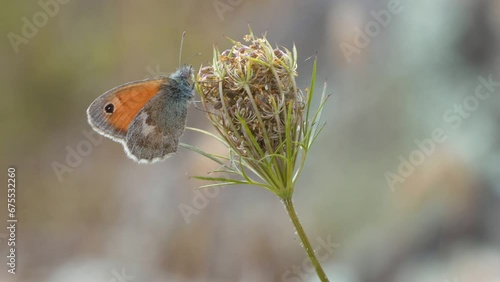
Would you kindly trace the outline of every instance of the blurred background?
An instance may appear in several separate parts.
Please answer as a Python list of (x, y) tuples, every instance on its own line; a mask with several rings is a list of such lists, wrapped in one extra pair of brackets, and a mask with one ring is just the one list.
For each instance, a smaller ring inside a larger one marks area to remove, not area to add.
[[(116, 1), (43, 0), (39, 1), (5, 1), (0, 12), (2, 40), (0, 47), (2, 96), (0, 153), (4, 170), (13, 165), (17, 170), (17, 275), (7, 274), (7, 229), (0, 227), (1, 281), (43, 282), (210, 281), (317, 281), (281, 202), (266, 190), (244, 186), (202, 192), (194, 189), (206, 183), (189, 178), (218, 168), (209, 161), (181, 147), (174, 157), (152, 165), (138, 165), (126, 157), (120, 144), (92, 133), (86, 118), (86, 108), (99, 95), (119, 84), (174, 71), (178, 65), (181, 32), (187, 31), (182, 58), (196, 67), (210, 63), (213, 43), (223, 50), (231, 46), (224, 35), (240, 41), (251, 26), (257, 35), (267, 31), (269, 42), (291, 48), (295, 42), (299, 57), (299, 85), (303, 89), (309, 86), (312, 62), (306, 58), (318, 53), (318, 86), (327, 81), (327, 93), (333, 94), (324, 111), (326, 126), (312, 150), (294, 196), (297, 211), (313, 245), (322, 256), (323, 265), (332, 282), (481, 282), (500, 281), (500, 89), (500, 0), (349, 0), (287, 1), (283, 0), (137, 1)], [(224, 155), (225, 151), (204, 135), (187, 131), (181, 141)], [(203, 112), (190, 106), (187, 126), (211, 130)], [(6, 185), (1, 184), (1, 220), (6, 223)], [(1, 173), (1, 183), (7, 183), (7, 172)]]

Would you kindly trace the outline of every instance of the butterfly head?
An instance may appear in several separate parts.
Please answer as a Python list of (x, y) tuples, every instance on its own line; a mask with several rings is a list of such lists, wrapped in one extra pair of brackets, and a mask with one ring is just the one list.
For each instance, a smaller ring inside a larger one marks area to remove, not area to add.
[(192, 66), (185, 66), (187, 65), (179, 67), (174, 73), (172, 73), (169, 77), (173, 83), (170, 87), (173, 91), (173, 96), (180, 98), (180, 100), (191, 100), (193, 97), (193, 90), (194, 86), (193, 79), (194, 79)]
[(193, 79), (193, 70), (192, 66), (185, 65), (180, 67), (175, 71), (175, 72), (170, 75), (170, 78), (174, 79), (176, 81), (182, 83), (187, 83), (191, 86)]

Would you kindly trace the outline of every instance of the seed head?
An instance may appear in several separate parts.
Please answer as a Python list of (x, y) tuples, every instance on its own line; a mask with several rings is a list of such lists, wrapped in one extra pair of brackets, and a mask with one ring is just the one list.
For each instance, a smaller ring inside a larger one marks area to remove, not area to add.
[[(244, 37), (245, 44), (240, 42), (234, 42), (231, 48), (222, 52), (214, 48), (214, 60), (212, 64), (201, 68), (198, 74), (197, 89), (201, 96), (205, 110), (209, 113), (209, 118), (225, 140), (238, 152), (245, 157), (252, 157), (259, 159), (266, 155), (280, 153), (285, 138), (297, 138), (296, 131), (300, 128), (304, 108), (303, 93), (297, 89), (295, 79), (297, 75), (296, 68), (296, 55), (285, 48), (272, 47), (265, 37), (257, 38), (251, 34)], [(288, 119), (293, 132), (287, 132), (293, 136), (287, 136), (286, 125)]]
[(314, 60), (310, 89), (306, 90), (307, 100), (296, 84), (297, 70), (297, 53), (295, 47), (291, 51), (282, 47), (272, 47), (265, 37), (257, 38), (252, 33), (244, 37), (244, 43), (232, 41), (232, 47), (222, 52), (214, 48), (213, 62), (209, 65), (201, 68), (198, 73), (196, 87), (210, 121), (217, 131), (216, 136), (206, 131), (197, 130), (214, 137), (229, 149), (229, 157), (211, 154), (194, 147), (188, 147), (221, 165), (217, 172), (239, 176), (239, 179), (223, 177), (201, 176), (196, 178), (216, 182), (202, 187), (243, 184), (255, 185), (270, 190), (283, 200), (290, 200), (294, 190), (295, 183), (303, 168), (307, 154), (322, 128), (319, 124), (321, 113), (325, 100), (325, 85), (320, 104), (315, 113), (311, 112), (311, 104), (314, 94), (316, 74), (316, 60)]

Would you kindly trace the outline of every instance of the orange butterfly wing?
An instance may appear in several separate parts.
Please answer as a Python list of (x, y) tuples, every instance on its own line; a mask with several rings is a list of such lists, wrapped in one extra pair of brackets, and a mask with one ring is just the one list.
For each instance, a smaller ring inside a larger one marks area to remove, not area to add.
[(118, 130), (126, 132), (130, 124), (137, 114), (144, 106), (159, 90), (162, 80), (155, 80), (127, 86), (120, 89), (110, 98), (109, 102), (114, 104), (115, 112), (109, 116), (108, 123)]
[(90, 106), (87, 111), (89, 123), (99, 132), (113, 139), (124, 140), (128, 129), (137, 114), (151, 98), (158, 93), (162, 85), (166, 84), (169, 79), (165, 77), (156, 77), (121, 85), (110, 90), (98, 97)]

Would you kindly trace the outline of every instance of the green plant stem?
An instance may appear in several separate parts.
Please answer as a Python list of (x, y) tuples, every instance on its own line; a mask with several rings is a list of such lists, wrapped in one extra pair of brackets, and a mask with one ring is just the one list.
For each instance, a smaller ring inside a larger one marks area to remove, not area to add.
[(302, 242), (302, 244), (310, 260), (316, 271), (319, 278), (322, 282), (327, 282), (329, 281), (321, 266), (321, 265), (317, 258), (314, 250), (311, 245), (307, 236), (304, 231), (302, 226), (295, 211), (291, 197), (287, 197), (282, 199), (284, 205), (291, 219)]

